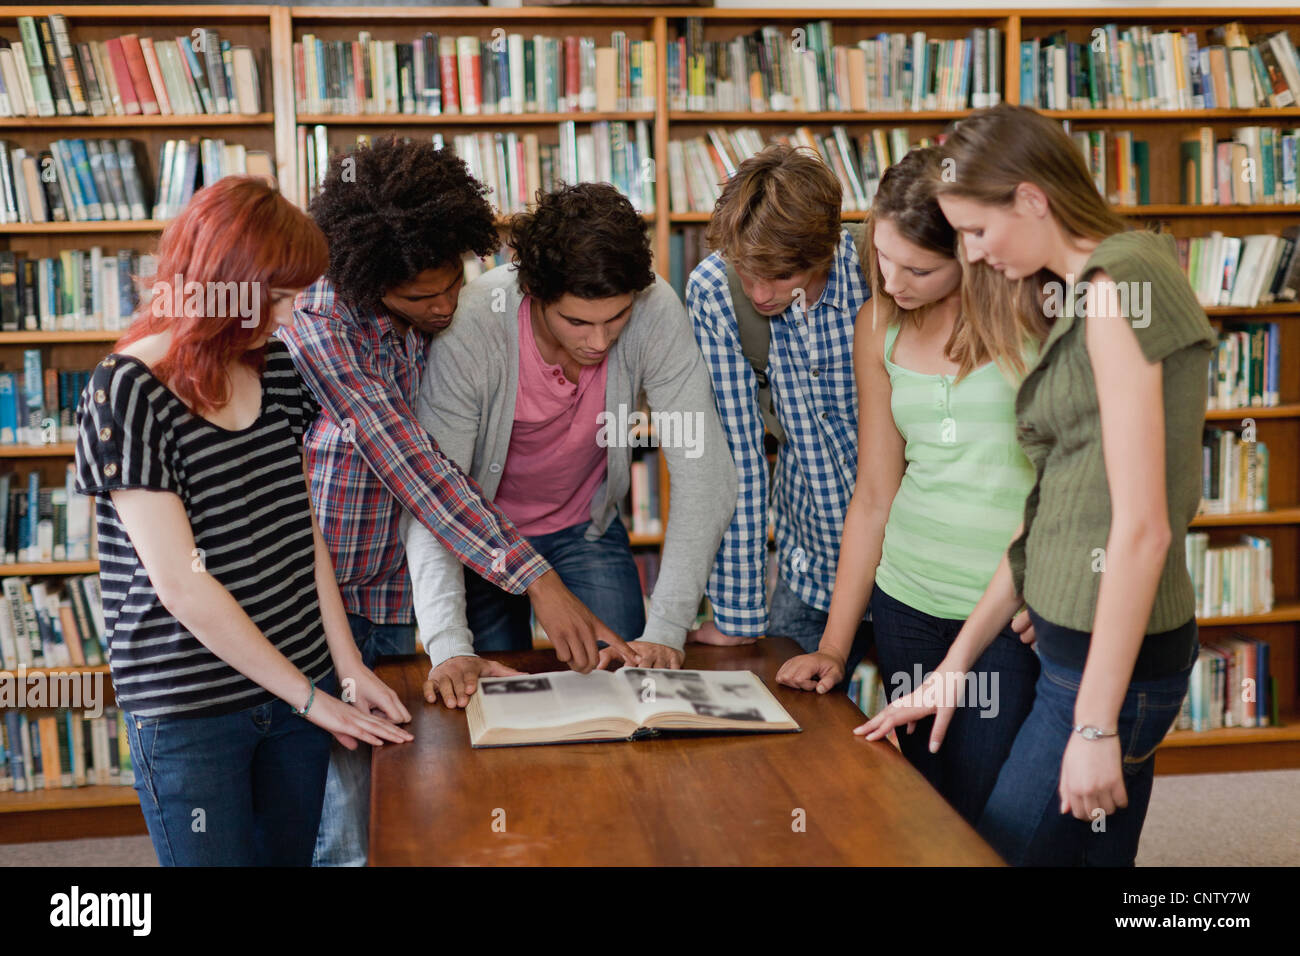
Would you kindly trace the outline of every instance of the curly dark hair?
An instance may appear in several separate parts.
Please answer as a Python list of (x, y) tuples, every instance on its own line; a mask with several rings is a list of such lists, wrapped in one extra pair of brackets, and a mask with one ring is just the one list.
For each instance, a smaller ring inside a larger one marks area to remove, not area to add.
[(487, 257), (501, 247), (493, 211), (484, 197), (488, 189), (472, 177), (466, 164), (449, 148), (438, 149), (430, 142), (412, 142), (389, 136), (377, 138), (371, 146), (359, 146), (331, 161), (322, 190), (310, 204), (309, 211), (329, 241), (330, 264), (326, 275), (344, 301), (363, 309), (379, 309), (381, 296), (428, 269), (459, 261), (468, 252)]
[(551, 193), (538, 192), (534, 211), (514, 215), (509, 222), (509, 239), (521, 289), (549, 305), (567, 293), (586, 299), (607, 298), (645, 289), (654, 282), (650, 239), (643, 218), (614, 186), (603, 183), (582, 183), (570, 186), (562, 184)]

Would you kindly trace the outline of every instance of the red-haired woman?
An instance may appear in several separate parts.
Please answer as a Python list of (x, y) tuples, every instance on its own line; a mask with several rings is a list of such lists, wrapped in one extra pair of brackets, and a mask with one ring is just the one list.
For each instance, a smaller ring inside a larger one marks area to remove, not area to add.
[[(162, 865), (309, 865), (321, 812), (331, 734), (349, 747), (412, 739), (397, 723), (410, 719), (395, 694), (362, 665), (345, 616), (329, 557), (311, 508), (301, 459), (302, 436), (318, 409), (273, 329), (293, 322), (293, 296), (325, 271), (327, 242), (312, 221), (264, 183), (250, 177), (229, 177), (201, 190), (162, 234), (152, 299), (96, 370), (77, 407), (77, 490), (95, 495), (100, 573), (114, 690), (126, 718), (135, 783), (156, 852)], [(342, 680), (355, 707), (332, 695)]]

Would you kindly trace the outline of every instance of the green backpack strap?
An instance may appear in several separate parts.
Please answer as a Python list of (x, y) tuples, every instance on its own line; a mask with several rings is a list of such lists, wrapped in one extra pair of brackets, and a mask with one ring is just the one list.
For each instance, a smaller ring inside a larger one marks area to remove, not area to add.
[[(785, 443), (785, 434), (776, 414), (767, 372), (771, 331), (771, 320), (758, 312), (744, 292), (739, 276), (731, 265), (727, 263), (726, 270), (729, 288), (737, 321), (742, 352), (755, 374), (758, 385), (757, 403), (767, 432), (779, 443)], [(861, 260), (866, 227), (866, 222), (858, 222), (846, 226)]]

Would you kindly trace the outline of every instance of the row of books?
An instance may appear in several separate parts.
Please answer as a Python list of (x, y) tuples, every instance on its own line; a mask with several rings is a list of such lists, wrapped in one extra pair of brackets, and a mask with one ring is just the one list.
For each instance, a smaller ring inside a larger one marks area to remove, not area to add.
[(635, 458), (630, 467), (630, 488), (628, 512), (631, 522), (629, 531), (634, 534), (658, 535), (663, 533), (660, 487), (659, 451), (651, 449)]
[(1202, 438), (1202, 498), (1198, 511), (1202, 514), (1230, 514), (1267, 511), (1269, 498), (1269, 450), (1267, 444), (1256, 440), (1246, 440), (1230, 429), (1207, 428)]
[(1228, 637), (1202, 644), (1190, 676), (1188, 693), (1173, 728), (1177, 730), (1203, 731), (1230, 727), (1265, 727), (1277, 724), (1276, 701), (1270, 669), (1270, 645), (1265, 641), (1236, 634)]
[(98, 574), (65, 577), (61, 586), (49, 584), (46, 579), (7, 576), (3, 581), (3, 596), (0, 600), (0, 669), (13, 671), (19, 668), (103, 665), (107, 661), (108, 653)]
[(1186, 559), (1195, 594), (1198, 617), (1232, 616), (1265, 613), (1273, 609), (1274, 602), (1272, 545), (1269, 539), (1253, 535), (1241, 535), (1238, 544), (1210, 547), (1208, 532), (1188, 532), (1186, 539)]
[(11, 471), (0, 472), (0, 540), (4, 548), (4, 563), (46, 562), (67, 560), (88, 561), (96, 552), (96, 533), (93, 507), (90, 498), (75, 491), (73, 463), (67, 462), (64, 484), (41, 488), (41, 473), (34, 470), (23, 479)]
[(67, 788), (90, 785), (131, 786), (135, 782), (125, 723), (127, 715), (116, 707), (105, 707), (102, 715), (91, 717), (83, 710), (61, 709), (35, 717), (19, 710), (7, 710), (0, 725), (0, 792)]
[(0, 223), (27, 223), (102, 220), (143, 220), (150, 217), (142, 162), (137, 161), (138, 144), (128, 139), (70, 139), (51, 141), (48, 150), (30, 151), (12, 142), (0, 141)]
[(167, 139), (159, 147), (157, 188), (151, 194), (145, 176), (147, 166), (135, 158), (138, 144), (128, 139), (75, 139), (51, 141), (50, 149), (33, 154), (16, 144), (0, 141), (0, 222), (31, 223), (75, 221), (137, 221), (173, 218), (188, 201), (195, 189), (229, 175), (250, 174), (274, 181), (270, 153), (216, 138)]
[(119, 249), (114, 253), (95, 245), (88, 250), (65, 249), (50, 257), (28, 258), (11, 250), (0, 250), (0, 331), (123, 331), (129, 323), (140, 299), (139, 277), (153, 275), (155, 256), (130, 249)]
[(1179, 151), (1179, 194), (1181, 202), (1194, 205), (1266, 204), (1295, 203), (1297, 196), (1297, 144), (1300, 139), (1300, 130), (1258, 126), (1234, 128), (1231, 139), (1217, 138), (1212, 127), (1200, 127), (1197, 133), (1181, 140)]
[(1261, 234), (1235, 238), (1214, 230), (1208, 236), (1176, 238), (1180, 263), (1199, 302), (1206, 307), (1224, 306), (1249, 307), (1297, 301), (1300, 297), (1300, 227), (1288, 226), (1278, 235)]
[(598, 46), (596, 38), (573, 35), (558, 37), (509, 33), (498, 27), (489, 39), (476, 36), (447, 36), (427, 32), (409, 42), (377, 40), (363, 30), (356, 41), (326, 40), (309, 33), (293, 44), (296, 105), (299, 114), (333, 114), (506, 115), (530, 113), (649, 111), (655, 110), (656, 58), (655, 41), (629, 39), (623, 30), (611, 30), (609, 46)]
[[(543, 143), (537, 133), (485, 132), (454, 135), (449, 142), (439, 133), (431, 138), (440, 149), (449, 145), (467, 165), (472, 175), (489, 188), (489, 199), (499, 215), (508, 215), (533, 207), (537, 190), (550, 191), (561, 183), (604, 182), (614, 185), (640, 213), (655, 210), (655, 168), (649, 121), (593, 121), (588, 131), (579, 132), (576, 121), (563, 121), (557, 125), (557, 143)], [(307, 185), (298, 199), (304, 206), (321, 190), (330, 156), (327, 126), (318, 124), (313, 127), (298, 126), (299, 182)], [(369, 142), (369, 136), (361, 133), (356, 141)]]
[(827, 134), (815, 134), (807, 127), (799, 127), (790, 134), (764, 133), (753, 127), (710, 128), (705, 136), (669, 141), (670, 205), (673, 213), (711, 212), (725, 183), (743, 161), (769, 145), (777, 143), (808, 147), (817, 153), (840, 180), (843, 198), (842, 208), (847, 211), (869, 211), (884, 172), (912, 148), (932, 144), (931, 138), (912, 140), (906, 128), (876, 128), (856, 136), (850, 134), (845, 126), (835, 124)]
[(1294, 43), (1285, 30), (1249, 38), (1240, 22), (1209, 28), (1204, 41), (1192, 29), (1155, 31), (1150, 26), (1137, 25), (1121, 30), (1115, 22), (1094, 28), (1087, 42), (1072, 42), (1065, 31), (1020, 41), (1021, 103), (1043, 109), (1077, 110), (1100, 109), (1181, 110), (1226, 108), (1291, 107), (1300, 93), (1300, 63)]
[(104, 40), (73, 42), (65, 16), (54, 14), (46, 17), (18, 16), (19, 41), (0, 41), (0, 116), (259, 114), (262, 99), (258, 53), (246, 46), (232, 44), (212, 28), (197, 28), (186, 35), (158, 39), (133, 33)]
[(1226, 325), (1219, 335), (1218, 345), (1210, 359), (1207, 409), (1248, 409), (1254, 407), (1270, 407), (1280, 404), (1279, 382), (1280, 374), (1281, 330), (1279, 324), (1275, 323), (1235, 323)]
[(73, 421), (76, 405), (91, 375), (90, 370), (62, 370), (43, 366), (40, 349), (26, 349), (24, 353), (24, 367), (22, 372), (0, 370), (0, 445), (25, 444), (31, 445), (75, 441)]
[(187, 139), (167, 140), (160, 146), (159, 173), (152, 218), (160, 220), (169, 219), (179, 214), (197, 189), (231, 175), (256, 175), (274, 184), (274, 176), (270, 154), (261, 150), (250, 150), (240, 143), (228, 143), (224, 139), (191, 137)]
[(792, 29), (768, 25), (725, 41), (705, 40), (702, 19), (686, 18), (682, 31), (667, 49), (667, 85), (671, 109), (689, 111), (937, 111), (996, 105), (1001, 99), (1001, 31), (996, 28), (973, 28), (967, 38), (929, 37), (924, 31), (886, 33), (851, 44), (835, 44), (830, 20), (810, 22)]

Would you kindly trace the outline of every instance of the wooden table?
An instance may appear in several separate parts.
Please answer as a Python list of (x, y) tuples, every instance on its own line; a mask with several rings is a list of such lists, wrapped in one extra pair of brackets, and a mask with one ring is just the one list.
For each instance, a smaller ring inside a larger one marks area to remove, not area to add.
[[(770, 638), (740, 648), (687, 645), (686, 667), (698, 669), (750, 669), (760, 676), (803, 729), (798, 734), (671, 736), (635, 741), (472, 750), (464, 713), (425, 703), (422, 693), (428, 657), (389, 658), (376, 669), (412, 713), (413, 742), (376, 748), (372, 761), (370, 865), (1001, 865), (995, 853), (888, 741), (868, 743), (850, 734), (863, 716), (844, 694), (820, 695), (776, 686), (774, 677), (782, 661), (799, 650), (788, 638)], [(551, 650), (486, 655), (528, 672), (562, 669)]]

